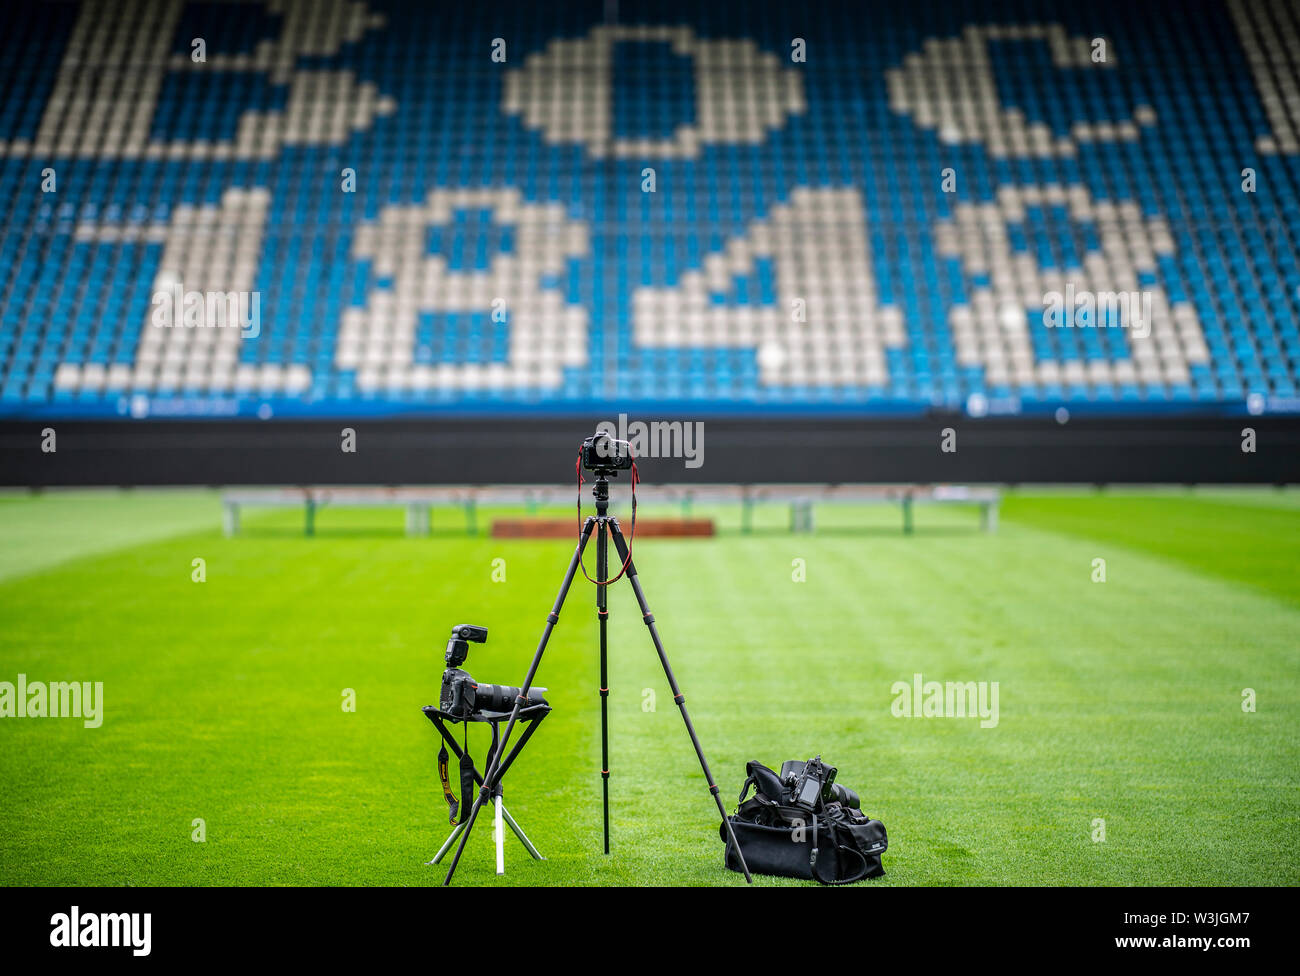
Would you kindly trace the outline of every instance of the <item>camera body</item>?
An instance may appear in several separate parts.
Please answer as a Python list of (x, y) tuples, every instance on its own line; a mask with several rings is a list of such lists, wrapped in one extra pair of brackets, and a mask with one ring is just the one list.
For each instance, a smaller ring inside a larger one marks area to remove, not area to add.
[(469, 716), (475, 709), (477, 702), (477, 683), (468, 672), (457, 668), (449, 668), (443, 671), (439, 702), (439, 709), (447, 714), (462, 718)]
[(629, 442), (616, 439), (606, 432), (598, 431), (583, 441), (581, 449), (581, 462), (584, 469), (592, 472), (628, 470), (632, 467), (633, 461)]
[[(443, 673), (439, 702), (440, 710), (458, 720), (467, 720), (482, 712), (509, 712), (522, 691), (517, 687), (479, 683), (466, 671), (458, 667), (467, 660), (470, 642), (485, 643), (487, 638), (487, 628), (473, 625), (456, 625), (452, 630), (445, 654), (446, 668)], [(546, 688), (530, 688), (525, 707), (546, 703), (541, 694)]]
[(834, 783), (838, 768), (824, 763), (819, 755), (807, 761), (787, 761), (781, 767), (781, 782), (789, 788), (795, 805), (811, 811), (826, 803), (838, 802), (851, 808), (859, 808), (860, 801), (856, 793)]

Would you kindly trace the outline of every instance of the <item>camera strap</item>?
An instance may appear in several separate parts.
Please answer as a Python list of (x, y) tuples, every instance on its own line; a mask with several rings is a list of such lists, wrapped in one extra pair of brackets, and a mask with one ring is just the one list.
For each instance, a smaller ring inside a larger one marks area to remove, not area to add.
[[(455, 826), (458, 822), (457, 817), (460, 804), (451, 788), (449, 772), (449, 755), (444, 741), (440, 746), (438, 757), (438, 767), (439, 777), (444, 797), (449, 807), (449, 824)], [(471, 796), (475, 786), (473, 776), (474, 768), (469, 755), (467, 737), (468, 723), (463, 727), (463, 742), (460, 763), (461, 798)], [(465, 784), (468, 772), (468, 785)]]
[(474, 795), (476, 785), (474, 775), (476, 769), (467, 749), (461, 755), (460, 766), (461, 794), (462, 800), (466, 800)]
[[(617, 575), (611, 579), (601, 580), (593, 579), (587, 572), (580, 555), (579, 564), (583, 575), (590, 583), (607, 585), (618, 581), (626, 573), (631, 562), (633, 545), (635, 537), (637, 503), (636, 498), (636, 488), (640, 476), (634, 459), (630, 467), (631, 488), (631, 522), (627, 545), (628, 552)], [(577, 483), (577, 521), (579, 538), (581, 538), (582, 526), (582, 498), (581, 489), (586, 480), (582, 476), (582, 451), (580, 447), (575, 465), (575, 471)]]
[(440, 748), (438, 756), (438, 771), (444, 797), (449, 806), (449, 821), (452, 826), (457, 825), (457, 816), (459, 805), (456, 797), (451, 790), (449, 775), (449, 755), (444, 742)]

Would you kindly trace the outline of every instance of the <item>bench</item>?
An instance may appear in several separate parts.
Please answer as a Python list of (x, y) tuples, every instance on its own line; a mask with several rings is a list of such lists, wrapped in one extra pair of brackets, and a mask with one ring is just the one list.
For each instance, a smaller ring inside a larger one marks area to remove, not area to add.
[[(400, 507), (406, 510), (406, 533), (412, 537), (430, 533), (434, 507), (460, 508), (464, 513), (468, 535), (477, 535), (476, 512), (481, 506), (525, 506), (528, 511), (552, 505), (573, 505), (576, 487), (522, 486), (350, 487), (314, 487), (228, 490), (223, 496), (225, 536), (238, 535), (242, 507), (304, 507), (304, 535), (314, 535), (316, 511), (322, 507)], [(982, 530), (991, 533), (997, 529), (1000, 494), (996, 489), (961, 486), (822, 484), (720, 485), (645, 485), (646, 498), (678, 504), (687, 520), (695, 503), (741, 503), (743, 533), (751, 533), (754, 507), (764, 504), (788, 505), (790, 532), (811, 532), (814, 528), (814, 506), (821, 504), (859, 505), (870, 504), (898, 504), (901, 509), (903, 534), (914, 532), (914, 508), (918, 505), (978, 505)]]
[(436, 507), (459, 507), (465, 514), (467, 534), (477, 534), (476, 512), (477, 504), (475, 488), (389, 488), (357, 486), (353, 487), (315, 487), (231, 490), (223, 494), (223, 532), (228, 538), (239, 534), (241, 509), (248, 507), (304, 507), (304, 536), (315, 535), (315, 519), (317, 511), (324, 506), (359, 508), (392, 507), (404, 508), (406, 515), (405, 527), (407, 536), (429, 535), (432, 524), (432, 509)]
[(717, 485), (663, 486), (655, 491), (656, 497), (669, 496), (678, 502), (686, 516), (696, 502), (740, 502), (742, 509), (742, 533), (751, 533), (753, 509), (762, 504), (780, 504), (789, 506), (790, 532), (811, 532), (814, 528), (814, 506), (820, 504), (860, 505), (871, 504), (897, 504), (901, 507), (903, 533), (909, 535), (914, 532), (914, 506), (919, 505), (977, 505), (980, 510), (980, 527), (989, 534), (997, 530), (1000, 491), (992, 488), (959, 486), (841, 484), (837, 485), (795, 484), (773, 484), (769, 485)]

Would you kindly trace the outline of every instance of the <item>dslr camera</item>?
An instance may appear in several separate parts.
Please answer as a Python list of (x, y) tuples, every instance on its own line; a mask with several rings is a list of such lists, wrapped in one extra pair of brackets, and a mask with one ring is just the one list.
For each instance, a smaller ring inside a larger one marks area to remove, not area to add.
[(599, 431), (583, 440), (581, 450), (581, 458), (583, 469), (594, 472), (605, 471), (629, 470), (632, 466), (633, 459), (628, 441), (617, 440), (604, 431)]
[[(479, 683), (466, 671), (460, 668), (467, 658), (470, 642), (486, 643), (488, 628), (472, 625), (458, 625), (452, 628), (445, 655), (446, 668), (443, 673), (439, 709), (458, 720), (468, 720), (484, 712), (510, 712), (521, 691), (518, 687)], [(547, 703), (540, 693), (546, 688), (530, 688), (524, 707)]]
[(860, 809), (860, 798), (856, 792), (834, 782), (838, 768), (824, 763), (819, 755), (807, 761), (788, 761), (783, 763), (780, 776), (782, 782), (788, 789), (795, 805), (811, 811), (832, 803), (839, 803), (850, 809)]

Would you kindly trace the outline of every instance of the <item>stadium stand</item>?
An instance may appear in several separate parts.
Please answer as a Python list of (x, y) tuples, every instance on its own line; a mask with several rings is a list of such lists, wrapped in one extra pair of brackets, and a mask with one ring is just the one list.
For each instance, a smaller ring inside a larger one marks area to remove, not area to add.
[(741, 414), (916, 414), (938, 406), (979, 416), (1021, 412), (1300, 413), (1300, 2), (1233, 0), (1220, 7), (1167, 2), (1073, 5), (917, 2), (864, 14), (856, 4), (622, 3), (609, 23), (606, 4), (457, 6), (353, 0), (269, 0), (265, 3), (89, 2), (8, 6), (0, 16), (0, 417), (343, 417), (441, 413), (570, 413), (597, 405)]

